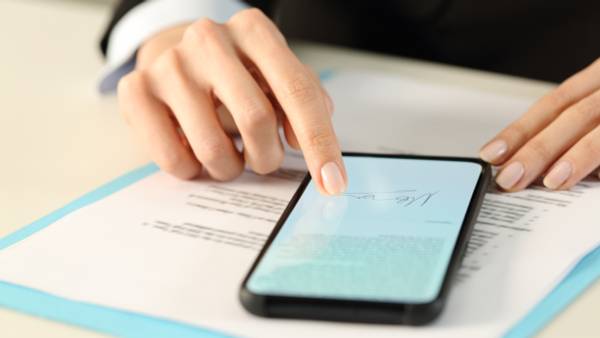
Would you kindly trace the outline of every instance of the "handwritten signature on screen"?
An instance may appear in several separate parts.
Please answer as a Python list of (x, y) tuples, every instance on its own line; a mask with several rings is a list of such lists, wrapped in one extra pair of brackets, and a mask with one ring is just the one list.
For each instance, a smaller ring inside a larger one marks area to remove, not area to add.
[(383, 192), (350, 192), (342, 194), (347, 197), (359, 200), (378, 201), (386, 202), (384, 201), (392, 202), (404, 207), (415, 206), (421, 207), (426, 205), (439, 191), (431, 192), (419, 192), (414, 189), (407, 189), (405, 190), (398, 190)]

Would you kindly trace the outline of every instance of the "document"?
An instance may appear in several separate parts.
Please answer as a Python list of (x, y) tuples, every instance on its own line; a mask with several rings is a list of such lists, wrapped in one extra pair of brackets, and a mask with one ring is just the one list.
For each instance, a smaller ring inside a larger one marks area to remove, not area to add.
[[(439, 319), (431, 325), (423, 327), (339, 323), (299, 320), (266, 319), (253, 316), (244, 311), (237, 298), (239, 287), (256, 256), (304, 175), (302, 158), (290, 153), (283, 168), (273, 174), (262, 176), (246, 171), (236, 181), (221, 183), (204, 178), (194, 181), (182, 181), (161, 172), (155, 173), (95, 203), (76, 211), (0, 252), (0, 280), (43, 291), (60, 297), (139, 313), (244, 337), (302, 337), (313, 336), (352, 337), (483, 337), (500, 336), (523, 316), (554, 287), (576, 262), (600, 242), (600, 228), (591, 207), (600, 199), (600, 183), (592, 179), (582, 182), (570, 191), (552, 192), (538, 186), (516, 193), (502, 193), (492, 188), (486, 196), (466, 257), (450, 293), (446, 308)], [(411, 110), (400, 105), (379, 117), (376, 111), (355, 111), (369, 105), (364, 100), (384, 105), (383, 101), (363, 93), (361, 85), (352, 93), (352, 80), (371, 90), (416, 86), (419, 92), (435, 96), (423, 98), (423, 102), (437, 102), (436, 93), (445, 93), (444, 88), (377, 75), (352, 73), (340, 74), (329, 82), (329, 89), (338, 107), (334, 119), (338, 132), (346, 127), (340, 134), (344, 148), (355, 150), (388, 151), (426, 152), (438, 149), (447, 154), (472, 155), (477, 142), (492, 135), (483, 135), (489, 128), (475, 128), (471, 136), (449, 142), (432, 134), (426, 125), (397, 128), (411, 135), (399, 135), (400, 141), (393, 141), (393, 130), (374, 134), (367, 123), (358, 123), (355, 118), (394, 120), (399, 127), (405, 119), (386, 116), (396, 111), (409, 115)], [(521, 98), (495, 96), (464, 89), (455, 89), (454, 95), (467, 101), (474, 95), (486, 104), (471, 108), (480, 111), (488, 105), (522, 109), (529, 103)], [(337, 104), (353, 95), (356, 108), (340, 108), (350, 103)], [(363, 139), (365, 143), (354, 143), (352, 135)], [(439, 102), (442, 111), (445, 103)]]
[(373, 335), (395, 337), (399, 334), (414, 336), (454, 335), (462, 337), (500, 334), (525, 313), (555, 285), (574, 262), (596, 244), (600, 234), (597, 226), (573, 221), (574, 215), (586, 213), (586, 200), (600, 197), (600, 184), (583, 182), (573, 192), (555, 193), (538, 188), (509, 195), (492, 191), (487, 196), (464, 263), (441, 318), (431, 326), (421, 328), (266, 319), (254, 317), (242, 309), (236, 296), (243, 278), (303, 175), (302, 170), (286, 169), (269, 176), (260, 176), (246, 171), (238, 181), (222, 183), (208, 181), (184, 182), (162, 173), (157, 173), (97, 203), (77, 211), (26, 239), (0, 252), (0, 279), (68, 298), (175, 320), (240, 336), (261, 337), (279, 337), (283, 331), (289, 337), (304, 337), (318, 332), (324, 335), (354, 337)]
[(466, 87), (459, 83), (450, 85), (444, 84), (434, 85), (429, 82), (420, 82), (413, 79), (373, 72), (341, 71), (335, 72), (323, 83), (334, 101), (335, 108), (333, 118), (336, 133), (345, 150), (456, 156), (477, 156), (480, 147), (488, 141), (510, 122), (520, 116), (533, 102), (531, 97), (509, 95)]

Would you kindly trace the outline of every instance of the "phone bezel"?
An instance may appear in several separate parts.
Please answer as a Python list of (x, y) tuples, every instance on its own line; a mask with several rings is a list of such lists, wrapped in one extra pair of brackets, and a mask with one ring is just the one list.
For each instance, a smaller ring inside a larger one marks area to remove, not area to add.
[(431, 302), (421, 303), (408, 303), (322, 298), (256, 294), (247, 288), (247, 282), (262, 258), (283, 226), (302, 195), (311, 179), (310, 174), (306, 175), (282, 214), (243, 281), (239, 293), (239, 299), (245, 309), (254, 314), (265, 317), (293, 318), (378, 323), (420, 325), (428, 323), (437, 317), (443, 308), (450, 286), (452, 278), (458, 268), (463, 257), (484, 196), (491, 179), (491, 166), (478, 158), (460, 157), (405, 155), (403, 154), (384, 154), (349, 152), (343, 152), (343, 157), (365, 157), (411, 159), (439, 161), (466, 162), (480, 164), (481, 171), (465, 215), (450, 261), (446, 270), (442, 284), (437, 296)]

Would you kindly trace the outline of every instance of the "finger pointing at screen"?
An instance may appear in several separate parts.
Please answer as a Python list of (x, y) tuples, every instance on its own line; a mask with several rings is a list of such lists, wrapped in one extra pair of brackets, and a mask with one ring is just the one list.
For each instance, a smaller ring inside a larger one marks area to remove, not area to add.
[[(339, 145), (331, 121), (331, 105), (319, 82), (289, 48), (285, 40), (274, 24), (260, 10), (250, 9), (239, 12), (223, 25), (205, 19), (161, 33), (146, 43), (138, 54), (137, 69), (122, 80), (119, 86), (119, 96), (121, 109), (132, 128), (149, 150), (152, 157), (162, 169), (181, 178), (189, 179), (198, 176), (203, 168), (216, 180), (229, 180), (238, 176), (246, 163), (256, 173), (265, 174), (278, 169), (284, 155), (278, 129), (282, 124), (289, 144), (302, 150), (309, 170), (321, 193), (335, 195), (345, 191), (347, 179)], [(243, 153), (238, 152), (231, 139), (232, 132), (239, 132), (244, 144)], [(231, 113), (230, 119), (224, 119), (218, 112), (221, 104)]]

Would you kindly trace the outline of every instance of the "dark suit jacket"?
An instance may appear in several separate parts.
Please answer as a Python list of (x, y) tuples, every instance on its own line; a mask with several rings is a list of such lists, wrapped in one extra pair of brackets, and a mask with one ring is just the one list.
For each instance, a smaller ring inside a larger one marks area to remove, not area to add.
[[(470, 0), (289, 0), (255, 0), (247, 2), (260, 8), (274, 20), (286, 36), (417, 58), (550, 81), (560, 82), (600, 57), (600, 0), (516, 0), (494, 1)], [(128, 11), (144, 0), (123, 0), (118, 4), (101, 44), (105, 52), (110, 31), (116, 22)]]

